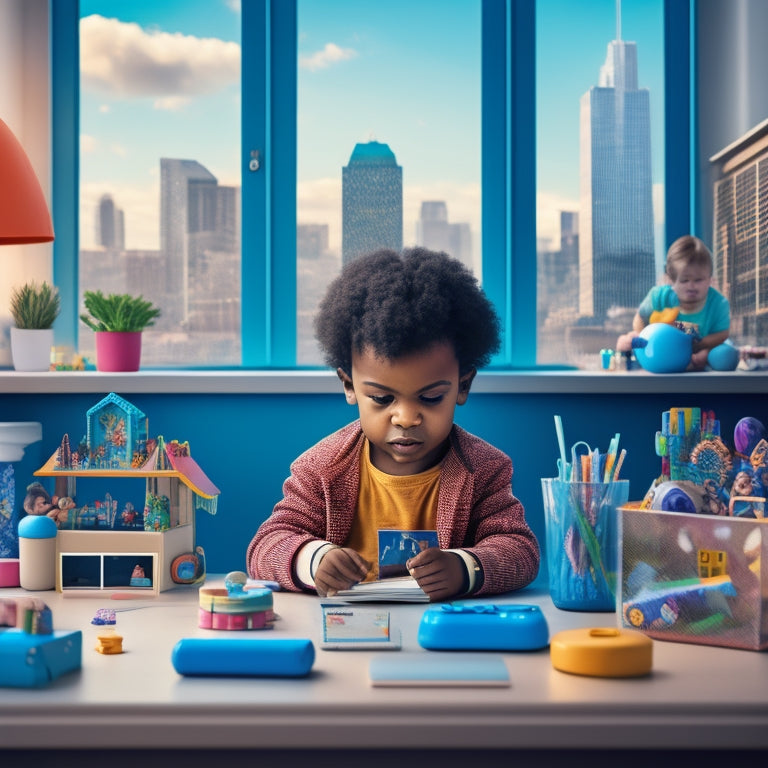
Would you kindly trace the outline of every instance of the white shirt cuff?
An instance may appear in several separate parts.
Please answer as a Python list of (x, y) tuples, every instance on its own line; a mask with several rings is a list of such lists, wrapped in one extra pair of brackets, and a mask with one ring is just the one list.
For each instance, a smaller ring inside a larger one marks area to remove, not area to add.
[(472, 594), (475, 588), (476, 580), (476, 561), (474, 557), (463, 549), (449, 549), (444, 551), (446, 551), (455, 553), (461, 557), (467, 570), (469, 587), (468, 585), (467, 594)]
[(324, 541), (311, 541), (304, 545), (299, 551), (296, 558), (296, 573), (300, 581), (307, 587), (315, 587), (313, 565), (315, 572), (320, 560), (327, 550), (336, 547), (332, 543)]

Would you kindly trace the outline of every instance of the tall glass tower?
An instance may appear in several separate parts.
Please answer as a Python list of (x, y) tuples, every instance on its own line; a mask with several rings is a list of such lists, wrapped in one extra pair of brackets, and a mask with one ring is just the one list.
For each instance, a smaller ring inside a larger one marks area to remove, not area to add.
[(395, 155), (387, 144), (371, 141), (356, 144), (347, 166), (342, 168), (342, 264), (346, 263), (366, 253), (381, 248), (402, 249), (403, 239), (402, 167), (397, 165)]
[(649, 90), (638, 88), (637, 52), (635, 43), (621, 40), (620, 5), (617, 14), (617, 39), (608, 43), (606, 60), (600, 71), (599, 83), (582, 96), (580, 106), (579, 309), (579, 314), (603, 321), (611, 307), (636, 308), (655, 281)]

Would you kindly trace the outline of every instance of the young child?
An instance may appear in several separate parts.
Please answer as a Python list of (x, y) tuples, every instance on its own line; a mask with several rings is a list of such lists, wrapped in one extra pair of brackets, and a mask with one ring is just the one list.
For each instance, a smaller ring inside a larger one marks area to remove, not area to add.
[(679, 309), (673, 325), (693, 336), (693, 352), (689, 369), (702, 370), (706, 367), (709, 351), (727, 340), (730, 330), (730, 310), (728, 300), (711, 285), (714, 268), (711, 253), (705, 244), (695, 236), (686, 235), (673, 242), (668, 250), (665, 269), (667, 284), (653, 287), (642, 301), (633, 321), (633, 331), (618, 337), (617, 350), (621, 352), (630, 352), (632, 339), (651, 322), (651, 313), (658, 312), (661, 316), (659, 321), (664, 322), (664, 311)]
[(315, 590), (322, 597), (378, 576), (378, 530), (437, 530), (438, 546), (425, 549), (406, 561), (406, 567), (432, 601), (478, 594), (494, 594), (522, 588), (536, 578), (540, 556), (538, 543), (511, 488), (512, 463), (504, 453), (453, 423), (455, 407), (466, 402), (475, 373), (499, 347), (499, 324), (494, 309), (470, 272), (457, 259), (416, 247), (401, 254), (384, 249), (349, 263), (328, 289), (315, 322), (316, 334), (328, 363), (338, 372), (348, 404), (357, 406), (359, 419), (320, 441), (294, 461), (283, 487), (284, 496), (257, 532), (247, 550), (248, 571), (252, 578), (274, 580), (287, 590)]

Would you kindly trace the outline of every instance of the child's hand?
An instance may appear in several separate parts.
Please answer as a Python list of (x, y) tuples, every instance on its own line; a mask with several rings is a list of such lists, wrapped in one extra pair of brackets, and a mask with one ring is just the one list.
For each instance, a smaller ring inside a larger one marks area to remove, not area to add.
[(466, 569), (464, 563), (459, 555), (433, 547), (424, 550), (406, 562), (406, 567), (422, 589), (429, 597), (432, 602), (451, 598), (457, 595), (463, 586)]
[(349, 588), (364, 579), (370, 570), (371, 564), (367, 561), (357, 552), (351, 548), (333, 547), (323, 556), (317, 568), (314, 579), (318, 595), (322, 597), (335, 595), (337, 591)]
[(632, 352), (632, 339), (639, 335), (635, 331), (631, 331), (619, 336), (616, 343), (616, 352)]

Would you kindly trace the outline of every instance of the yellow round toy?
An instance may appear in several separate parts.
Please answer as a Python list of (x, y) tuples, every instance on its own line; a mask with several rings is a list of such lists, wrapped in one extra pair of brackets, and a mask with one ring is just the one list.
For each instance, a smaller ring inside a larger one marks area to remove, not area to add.
[(550, 656), (553, 667), (561, 671), (581, 675), (608, 677), (634, 677), (649, 674), (652, 666), (652, 639), (638, 632), (607, 627), (587, 628), (561, 631), (552, 637), (550, 643)]

